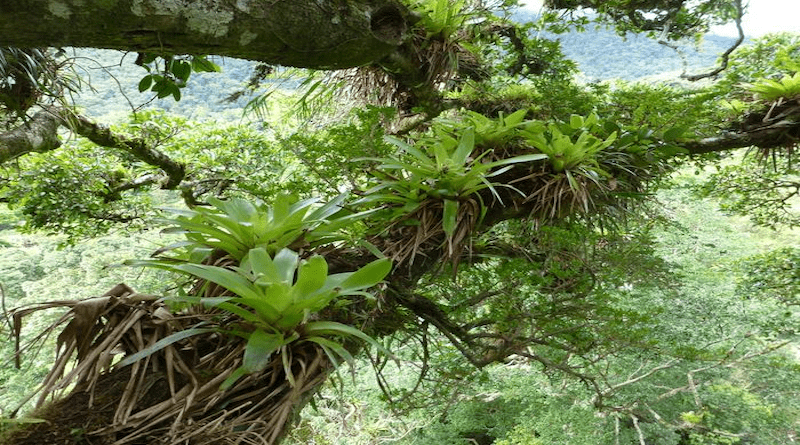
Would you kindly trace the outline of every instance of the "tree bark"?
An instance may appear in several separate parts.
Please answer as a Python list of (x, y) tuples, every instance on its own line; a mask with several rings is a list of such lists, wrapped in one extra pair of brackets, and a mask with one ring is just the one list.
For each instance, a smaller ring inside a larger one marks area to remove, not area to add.
[(407, 10), (396, 0), (204, 0), (2, 0), (0, 4), (0, 46), (21, 47), (93, 47), (162, 54), (210, 54), (255, 60), (274, 64), (319, 69), (335, 69), (359, 66), (378, 60), (393, 51), (401, 42), (407, 26)]
[(31, 119), (7, 132), (0, 133), (0, 165), (8, 161), (32, 152), (44, 152), (56, 149), (61, 145), (57, 132), (60, 123), (57, 117), (45, 111), (39, 111)]
[(59, 126), (63, 126), (101, 146), (125, 151), (147, 164), (161, 169), (165, 176), (161, 187), (165, 189), (175, 189), (185, 180), (186, 166), (173, 160), (143, 139), (127, 137), (116, 133), (84, 116), (66, 109), (50, 108), (38, 112), (31, 118), (10, 131), (0, 134), (0, 165), (8, 161), (32, 152), (44, 153), (59, 148), (61, 144), (58, 133)]

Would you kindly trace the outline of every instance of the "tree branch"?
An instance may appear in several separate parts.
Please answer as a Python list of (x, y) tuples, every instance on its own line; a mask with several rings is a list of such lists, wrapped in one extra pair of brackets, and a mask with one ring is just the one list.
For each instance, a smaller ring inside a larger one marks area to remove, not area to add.
[(8, 161), (32, 152), (46, 152), (60, 147), (61, 143), (56, 132), (60, 123), (57, 117), (45, 111), (39, 111), (29, 120), (17, 127), (5, 133), (0, 133), (0, 165)]
[(101, 146), (118, 149), (128, 152), (149, 165), (160, 168), (168, 176), (162, 185), (163, 189), (174, 189), (178, 187), (185, 177), (185, 168), (184, 164), (172, 160), (165, 154), (149, 145), (142, 139), (132, 139), (116, 134), (109, 129), (83, 116), (67, 110), (61, 110), (61, 114), (68, 127), (78, 134)]
[(737, 12), (735, 19), (738, 32), (738, 38), (720, 57), (720, 65), (715, 69), (709, 72), (692, 75), (682, 73), (680, 77), (692, 81), (696, 81), (715, 76), (727, 68), (730, 54), (743, 43), (745, 37), (741, 22), (744, 14), (743, 4), (741, 0), (736, 0), (735, 5)]
[(791, 120), (785, 120), (748, 131), (735, 132), (729, 131), (723, 131), (719, 135), (696, 140), (685, 141), (679, 144), (691, 154), (702, 154), (751, 147), (770, 148), (795, 145), (798, 140), (796, 135), (800, 133), (800, 122), (795, 122)]
[(126, 0), (110, 2), (98, 0), (62, 0), (55, 3), (43, 0), (3, 2), (0, 12), (0, 46), (21, 47), (89, 47), (164, 54), (210, 54), (256, 60), (274, 64), (321, 69), (334, 69), (361, 66), (377, 60), (392, 52), (401, 42), (407, 30), (407, 10), (398, 0), (295, 0), (239, 1), (198, 0), (187, 2), (165, 2), (158, 0)]

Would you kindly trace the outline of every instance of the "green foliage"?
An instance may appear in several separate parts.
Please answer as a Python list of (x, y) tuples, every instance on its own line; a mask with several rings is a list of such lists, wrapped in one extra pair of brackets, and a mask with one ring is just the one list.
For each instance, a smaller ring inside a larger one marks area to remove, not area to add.
[(751, 94), (741, 86), (781, 77), (798, 71), (796, 64), (800, 54), (800, 36), (794, 33), (773, 33), (755, 39), (748, 45), (738, 48), (730, 57), (729, 66), (724, 72), (724, 77), (711, 88), (722, 97), (745, 99)]
[[(628, 33), (646, 33), (649, 37), (672, 41), (688, 39), (700, 39), (709, 29), (711, 25), (731, 22), (740, 14), (735, 2), (730, 0), (704, 0), (691, 5), (681, 4), (676, 6), (666, 2), (650, 2), (632, 3), (626, 0), (615, 0), (599, 3), (587, 0), (549, 0), (544, 3), (552, 9), (544, 14), (541, 26), (553, 32), (565, 32), (574, 28), (583, 32), (591, 22), (612, 27), (621, 35)], [(582, 13), (581, 8), (590, 8), (597, 13), (590, 15)]]
[(341, 206), (345, 195), (316, 208), (311, 208), (318, 200), (313, 198), (297, 201), (288, 195), (278, 195), (272, 205), (236, 198), (228, 200), (210, 199), (211, 208), (197, 207), (191, 210), (177, 209), (171, 210), (179, 216), (167, 221), (175, 226), (166, 231), (184, 234), (188, 242), (165, 247), (163, 251), (178, 250), (178, 258), (200, 262), (217, 248), (238, 261), (242, 260), (251, 248), (264, 248), (271, 256), (290, 246), (313, 248), (343, 239), (339, 231), (356, 222), (365, 215), (344, 211)]
[(64, 52), (41, 48), (13, 48), (5, 47), (0, 49), (0, 113), (11, 115), (15, 118), (24, 119), (28, 110), (36, 104), (43, 96), (53, 100), (59, 100), (63, 95), (65, 91), (76, 92), (80, 87), (80, 82), (73, 77), (68, 76), (69, 62), (64, 59)]
[(738, 162), (717, 167), (717, 171), (710, 174), (707, 180), (697, 186), (696, 191), (702, 196), (707, 197), (712, 196), (720, 199), (720, 208), (727, 212), (747, 216), (756, 224), (771, 228), (800, 226), (800, 217), (795, 208), (798, 197), (800, 181), (797, 166), (793, 164), (791, 153), (783, 153), (776, 151), (769, 158), (768, 163), (760, 153), (750, 152), (739, 154)]
[[(141, 162), (126, 152), (99, 148), (87, 140), (80, 138), (69, 142), (59, 151), (28, 155), (14, 163), (1, 166), (5, 179), (0, 186), (0, 197), (24, 217), (23, 231), (45, 230), (49, 233), (66, 233), (70, 235), (69, 242), (100, 235), (119, 227), (127, 227), (134, 230), (158, 224), (155, 208), (179, 200), (178, 192), (159, 190), (161, 176), (156, 168)], [(190, 202), (202, 202), (209, 196), (216, 197), (251, 195), (269, 199), (289, 188), (296, 194), (309, 196), (318, 183), (309, 180), (307, 167), (290, 152), (283, 152), (273, 138), (254, 125), (243, 124), (191, 123), (182, 118), (155, 111), (141, 111), (132, 116), (128, 122), (115, 126), (113, 130), (125, 137), (141, 139), (177, 161), (193, 167), (188, 173), (191, 190)]]
[[(137, 64), (143, 67), (149, 73), (140, 80), (138, 86), (139, 92), (150, 91), (154, 92), (159, 99), (172, 96), (176, 102), (181, 100), (181, 89), (186, 86), (192, 72), (218, 72), (222, 69), (206, 57), (197, 55), (187, 56), (161, 56), (151, 53), (146, 54), (140, 54), (140, 59), (137, 59)], [(158, 63), (163, 60), (163, 67)]]
[(461, 0), (454, 1), (448, 0), (413, 0), (410, 6), (414, 11), (420, 14), (421, 19), (417, 25), (426, 33), (428, 38), (435, 38), (443, 40), (447, 39), (454, 35), (457, 31), (461, 30), (473, 14), (467, 13), (467, 0)]
[(665, 140), (664, 136), (672, 129), (691, 129), (688, 137), (717, 134), (719, 122), (731, 118), (731, 110), (708, 106), (709, 101), (717, 101), (717, 93), (703, 89), (685, 88), (656, 83), (635, 82), (629, 83), (619, 81), (606, 96), (607, 100), (602, 101), (598, 111), (607, 121), (615, 124), (629, 133), (638, 133), (642, 128), (652, 132), (648, 138), (652, 140)]
[(792, 99), (800, 94), (800, 72), (795, 72), (794, 75), (785, 75), (778, 80), (768, 79), (760, 79), (756, 84), (747, 85), (748, 90), (754, 93), (758, 98), (768, 102), (775, 101), (779, 99)]
[(459, 123), (454, 124), (454, 128), (460, 126), (472, 127), (474, 129), (475, 145), (487, 149), (502, 149), (516, 139), (519, 135), (518, 131), (522, 126), (524, 120), (529, 110), (523, 108), (506, 116), (501, 110), (497, 119), (493, 119), (476, 112), (467, 109), (463, 114), (463, 123)]
[(521, 109), (529, 109), (529, 115), (541, 120), (568, 119), (571, 114), (587, 115), (594, 111), (600, 95), (606, 88), (600, 85), (585, 86), (576, 84), (573, 80), (574, 65), (558, 68), (559, 74), (537, 76), (521, 82), (515, 77), (502, 78), (498, 77), (490, 82), (467, 84), (459, 93), (450, 93), (469, 109), (495, 119), (501, 111), (509, 115)]
[(393, 146), (384, 140), (386, 130), (385, 125), (396, 113), (395, 109), (372, 107), (368, 106), (363, 109), (354, 109), (349, 118), (315, 131), (309, 128), (301, 128), (289, 135), (280, 137), (278, 142), (285, 155), (291, 153), (299, 166), (289, 173), (297, 173), (286, 179), (287, 185), (293, 190), (306, 190), (312, 184), (317, 193), (322, 193), (326, 196), (334, 196), (339, 194), (343, 188), (362, 184), (364, 180), (364, 164), (353, 160), (362, 158), (383, 157), (392, 152)]
[(123, 224), (133, 229), (145, 227), (144, 217), (161, 198), (157, 195), (137, 193), (134, 189), (125, 193), (126, 201), (116, 199), (114, 187), (125, 183), (130, 179), (130, 170), (126, 167), (128, 160), (114, 153), (102, 153), (106, 156), (98, 156), (98, 148), (85, 141), (81, 141), (62, 151), (45, 155), (30, 155), (21, 160), (17, 166), (7, 165), (2, 166), (7, 179), (0, 190), (3, 201), (8, 203), (9, 207), (22, 215), (24, 223), (19, 229), (29, 232), (42, 230), (50, 234), (67, 233), (71, 235), (70, 243), (84, 237), (101, 235)]
[[(242, 363), (221, 386), (227, 389), (244, 375), (263, 371), (272, 361), (274, 353), (280, 355), (287, 380), (294, 385), (288, 346), (295, 342), (312, 342), (320, 346), (337, 365), (340, 358), (352, 364), (353, 356), (331, 337), (356, 337), (385, 351), (381, 345), (357, 329), (332, 321), (318, 321), (311, 318), (335, 300), (354, 295), (372, 298), (366, 291), (384, 279), (391, 269), (391, 263), (386, 257), (369, 263), (352, 272), (328, 274), (328, 264), (324, 257), (316, 254), (302, 260), (299, 254), (287, 247), (291, 245), (312, 248), (342, 240), (337, 232), (361, 218), (363, 214), (335, 217), (340, 211), (344, 195), (309, 212), (316, 199), (296, 201), (282, 194), (271, 206), (239, 199), (226, 201), (211, 199), (214, 208), (178, 211), (179, 216), (172, 221), (176, 231), (185, 235), (186, 241), (165, 247), (162, 252), (172, 252), (173, 256), (156, 259), (129, 261), (129, 265), (159, 268), (186, 275), (205, 283), (197, 292), (167, 299), (174, 303), (195, 305), (218, 309), (235, 317), (235, 323), (228, 322), (218, 327), (221, 332), (242, 337), (247, 340)], [(172, 334), (146, 349), (125, 359), (120, 366), (133, 363), (185, 337), (205, 333), (209, 329), (197, 327)], [(221, 251), (236, 263), (224, 267), (207, 263), (210, 256)], [(212, 283), (223, 287), (229, 293), (203, 295), (212, 291)]]
[[(609, 147), (617, 138), (616, 132), (612, 132), (605, 140), (596, 137), (589, 132), (598, 122), (598, 117), (595, 113), (586, 118), (572, 114), (565, 134), (557, 124), (552, 123), (546, 126), (540, 123), (531, 123), (524, 133), (526, 141), (541, 152), (547, 155), (555, 173), (565, 172), (572, 186), (575, 182), (570, 172), (574, 171), (579, 172), (597, 183), (601, 176), (608, 176), (608, 172), (601, 170), (596, 160), (597, 155), (600, 151)], [(574, 135), (578, 136), (573, 140)]]
[[(433, 136), (420, 138), (413, 146), (393, 137), (388, 140), (400, 148), (405, 157), (371, 159), (380, 162), (372, 173), (377, 184), (365, 191), (358, 204), (392, 204), (394, 210), (390, 220), (403, 217), (414, 212), (426, 199), (443, 200), (442, 226), (447, 238), (452, 237), (457, 225), (460, 202), (467, 200), (481, 190), (488, 188), (499, 199), (493, 183), (488, 180), (510, 169), (513, 164), (537, 161), (545, 158), (544, 154), (529, 154), (488, 162), (482, 161), (490, 152), (474, 155), (476, 135), (475, 128), (467, 128), (456, 138), (448, 134), (450, 129), (440, 127), (433, 130)], [(515, 113), (510, 121), (502, 117), (493, 125), (488, 121), (481, 122), (481, 129), (486, 132), (481, 139), (509, 137), (509, 131), (514, 129), (520, 122), (509, 124), (520, 119), (523, 114)]]
[(738, 289), (743, 297), (761, 299), (773, 298), (788, 305), (800, 305), (800, 249), (792, 247), (785, 247), (742, 259), (739, 264), (743, 275), (738, 284)]
[[(394, 109), (367, 107), (330, 126), (313, 122), (287, 136), (270, 133), (282, 124), (221, 126), (141, 112), (117, 130), (141, 138), (187, 166), (191, 210), (180, 209), (167, 232), (184, 238), (160, 250), (154, 259), (130, 262), (190, 277), (196, 285), (168, 299), (175, 306), (209, 309), (208, 321), (165, 338), (122, 363), (126, 364), (193, 335), (212, 332), (243, 338), (242, 363), (222, 387), (274, 365), (293, 385), (292, 348), (308, 342), (325, 351), (333, 364), (348, 362), (363, 376), (366, 363), (354, 357), (355, 341), (364, 341), (385, 354), (387, 345), (398, 351), (405, 366), (390, 370), (384, 357), (369, 357), (379, 381), (349, 389), (353, 411), (322, 397), (323, 410), (338, 411), (342, 422), (304, 421), (294, 438), (304, 443), (336, 443), (349, 424), (352, 442), (373, 443), (399, 437), (398, 443), (458, 443), (488, 441), (504, 445), (587, 444), (782, 444), (798, 424), (797, 357), (773, 352), (797, 337), (798, 251), (788, 248), (752, 256), (763, 249), (743, 226), (724, 226), (710, 207), (680, 190), (664, 191), (665, 212), (681, 220), (671, 226), (649, 208), (627, 207), (624, 198), (652, 190), (642, 185), (661, 176), (686, 139), (717, 134), (721, 123), (748, 108), (743, 82), (766, 100), (792, 96), (798, 81), (795, 37), (772, 36), (733, 56), (727, 90), (638, 84), (581, 85), (574, 81), (575, 65), (563, 57), (558, 42), (528, 35), (527, 29), (496, 27), (468, 51), (510, 76), (469, 83), (447, 97), (470, 110), (420, 124), (426, 131), (403, 140), (385, 135), (397, 117)], [(9, 166), (1, 193), (26, 219), (26, 227), (93, 235), (122, 222), (151, 226), (154, 204), (178, 199), (176, 195), (155, 191), (158, 182), (127, 188), (157, 172), (126, 153), (108, 153), (80, 141), (46, 155), (31, 154)], [(377, 300), (371, 291), (392, 271), (391, 261), (382, 257), (348, 273), (324, 254), (356, 245), (377, 251), (363, 239), (427, 223), (439, 237), (464, 239), (471, 251), (451, 274), (424, 273), (418, 281), (388, 288), (395, 294)], [(723, 167), (702, 187), (707, 196), (721, 197), (728, 211), (749, 214), (770, 227), (796, 223), (797, 172), (789, 157), (776, 156), (772, 175), (755, 162)], [(484, 233), (473, 233), (486, 208), (482, 199), (517, 194), (517, 183), (500, 183), (499, 175), (524, 169), (542, 183), (546, 202), (564, 199), (586, 213), (553, 210), (551, 221), (533, 216), (500, 223)], [(415, 38), (454, 43), (476, 18), (471, 1), (424, 0), (411, 4), (420, 15)], [(139, 89), (178, 100), (191, 72), (218, 70), (204, 58), (147, 57)], [(24, 283), (23, 274), (62, 275), (47, 258), (13, 251), (4, 257), (3, 276), (15, 296), (47, 290), (47, 283)], [(731, 13), (731, 2), (702, 1), (695, 11), (673, 10), (667, 39), (687, 34)], [(382, 398), (414, 421), (404, 430), (389, 413), (369, 425), (360, 402)], [(382, 319), (366, 326), (383, 337), (380, 342), (357, 329), (324, 317), (351, 311), (350, 319), (364, 320), (374, 304)], [(300, 101), (306, 106), (331, 97), (331, 85), (310, 74), (303, 83)], [(604, 212), (620, 203), (617, 225), (592, 225), (595, 202)], [(600, 6), (600, 21), (630, 7), (631, 2), (611, 1)], [(645, 29), (650, 18), (622, 15), (620, 29)], [(85, 280), (70, 271), (53, 286)], [(360, 201), (347, 203), (346, 189), (359, 190)], [(553, 1), (554, 6), (577, 7), (581, 1)], [(580, 17), (573, 24), (585, 27), (592, 18)], [(295, 198), (321, 194), (330, 201)], [(424, 207), (434, 219), (418, 218)]]
[[(306, 322), (311, 314), (318, 312), (339, 296), (362, 295), (362, 291), (375, 285), (387, 275), (392, 265), (387, 259), (376, 260), (354, 272), (327, 275), (328, 264), (323, 257), (316, 255), (302, 261), (295, 252), (284, 248), (271, 257), (263, 247), (256, 247), (249, 250), (239, 266), (232, 268), (192, 263), (174, 264), (168, 261), (148, 260), (133, 262), (132, 265), (142, 265), (161, 268), (199, 278), (222, 286), (234, 293), (237, 297), (179, 297), (177, 301), (216, 307), (231, 312), (259, 329), (273, 330), (282, 333), (289, 331)], [(249, 310), (243, 311), (234, 306), (244, 307)]]

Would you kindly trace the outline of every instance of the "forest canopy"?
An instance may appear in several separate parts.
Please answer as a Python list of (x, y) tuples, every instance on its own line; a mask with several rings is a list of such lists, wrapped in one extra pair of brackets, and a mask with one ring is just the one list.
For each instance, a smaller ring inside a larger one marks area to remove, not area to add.
[[(41, 298), (5, 312), (14, 347), (5, 349), (17, 368), (45, 337), (55, 338), (56, 354), (29, 397), (2, 411), (2, 444), (335, 443), (303, 417), (316, 405), (328, 406), (330, 384), (356, 387), (367, 367), (394, 417), (422, 412), (429, 422), (402, 435), (422, 443), (573, 444), (785, 444), (795, 440), (800, 419), (797, 329), (800, 250), (791, 245), (747, 255), (748, 240), (701, 242), (713, 251), (714, 259), (677, 234), (700, 237), (708, 227), (682, 227), (709, 197), (724, 211), (783, 234), (797, 226), (800, 178), (793, 158), (800, 133), (800, 34), (779, 33), (745, 42), (741, 21), (747, 7), (741, 0), (663, 1), (548, 1), (542, 15), (520, 22), (517, 1), (374, 0), (267, 2), (110, 2), (106, 1), (14, 2), (0, 12), (0, 197), (19, 231), (53, 235), (76, 248), (108, 233), (164, 233), (152, 255), (129, 255), (124, 265), (143, 274), (91, 296), (76, 288), (69, 298)], [(180, 108), (186, 86), (220, 73), (219, 55), (256, 61), (246, 81), (226, 92), (208, 86), (208, 101), (248, 99), (245, 122), (202, 122), (143, 108), (126, 97), (127, 118), (103, 123), (73, 100), (91, 85), (86, 64), (71, 47), (116, 49), (135, 62), (137, 90)], [(711, 68), (680, 72), (669, 82), (585, 82), (560, 47), (560, 34), (602, 27), (623, 35), (643, 34), (669, 49), (700, 40), (712, 25), (735, 23), (740, 33)], [(43, 327), (41, 312), (62, 310)]]

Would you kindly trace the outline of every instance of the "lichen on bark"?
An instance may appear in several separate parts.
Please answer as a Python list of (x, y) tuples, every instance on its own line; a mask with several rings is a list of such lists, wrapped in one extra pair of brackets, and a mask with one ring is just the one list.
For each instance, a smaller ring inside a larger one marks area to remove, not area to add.
[(168, 54), (209, 54), (263, 61), (271, 64), (320, 69), (334, 69), (360, 66), (377, 61), (393, 51), (402, 43), (407, 27), (407, 10), (396, 0), (287, 0), (247, 1), (197, 0), (189, 2), (173, 0), (32, 0), (27, 2), (11, 2), (0, 7), (0, 47), (88, 47)]

